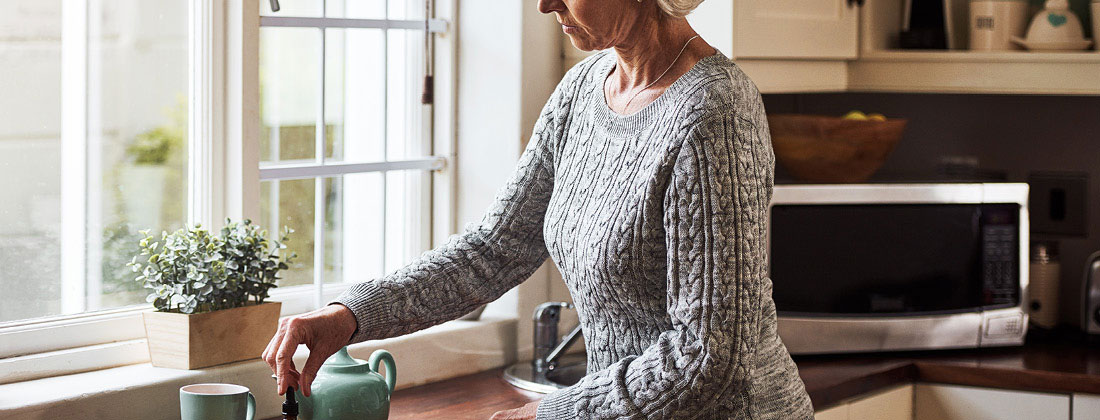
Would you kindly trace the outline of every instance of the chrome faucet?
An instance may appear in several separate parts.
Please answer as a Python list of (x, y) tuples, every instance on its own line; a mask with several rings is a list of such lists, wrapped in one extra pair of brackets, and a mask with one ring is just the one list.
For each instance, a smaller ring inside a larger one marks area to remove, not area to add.
[(533, 316), (534, 357), (531, 363), (534, 371), (537, 375), (543, 375), (555, 369), (560, 356), (581, 337), (581, 329), (579, 325), (559, 342), (558, 329), (561, 309), (570, 309), (575, 306), (567, 302), (546, 302), (537, 307)]

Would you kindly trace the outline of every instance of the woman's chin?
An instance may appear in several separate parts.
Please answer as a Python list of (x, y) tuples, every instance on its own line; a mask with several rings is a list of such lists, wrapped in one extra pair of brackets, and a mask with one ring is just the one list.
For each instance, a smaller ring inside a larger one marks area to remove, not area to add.
[(571, 35), (569, 35), (570, 42), (575, 48), (582, 51), (589, 52), (598, 50), (603, 49), (598, 47), (594, 44), (590, 42), (586, 42), (582, 39), (578, 39), (578, 37)]

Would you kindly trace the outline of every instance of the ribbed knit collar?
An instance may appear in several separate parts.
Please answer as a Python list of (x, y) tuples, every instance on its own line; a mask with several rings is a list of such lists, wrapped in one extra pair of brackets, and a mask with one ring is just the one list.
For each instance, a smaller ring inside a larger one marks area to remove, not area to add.
[(606, 127), (613, 136), (635, 136), (657, 120), (675, 100), (708, 74), (707, 68), (716, 63), (729, 59), (719, 51), (698, 61), (691, 69), (676, 80), (655, 100), (633, 114), (627, 115), (619, 115), (608, 106), (603, 87), (606, 80), (616, 63), (617, 56), (612, 49), (606, 52), (592, 68), (595, 77), (591, 78), (591, 85), (589, 91), (592, 99), (593, 119), (596, 124)]

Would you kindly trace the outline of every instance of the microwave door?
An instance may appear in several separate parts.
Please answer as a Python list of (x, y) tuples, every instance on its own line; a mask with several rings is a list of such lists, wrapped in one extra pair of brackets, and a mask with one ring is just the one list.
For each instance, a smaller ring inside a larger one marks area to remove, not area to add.
[(770, 252), (771, 276), (774, 286), (773, 296), (778, 311), (785, 314), (803, 316), (906, 316), (975, 311), (991, 303), (983, 274), (984, 252), (982, 218), (986, 205), (960, 204), (846, 204), (842, 205), (775, 205), (771, 213)]

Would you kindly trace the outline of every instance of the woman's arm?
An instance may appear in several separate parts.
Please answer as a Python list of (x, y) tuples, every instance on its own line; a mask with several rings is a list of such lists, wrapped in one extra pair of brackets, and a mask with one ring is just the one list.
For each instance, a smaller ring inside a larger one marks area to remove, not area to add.
[(762, 104), (753, 101), (743, 107), (712, 112), (696, 125), (678, 153), (670, 182), (664, 197), (668, 287), (667, 310), (674, 328), (661, 334), (642, 354), (624, 359), (599, 372), (586, 376), (578, 384), (551, 394), (539, 404), (538, 419), (617, 419), (694, 418), (749, 385), (749, 371), (758, 341), (761, 295), (766, 281), (765, 250), (766, 213), (771, 194), (774, 160)]
[(562, 88), (560, 84), (538, 119), (531, 139), (520, 159), (513, 175), (500, 191), (480, 222), (467, 225), (463, 233), (451, 236), (443, 245), (425, 253), (403, 268), (382, 278), (360, 283), (348, 289), (332, 302), (344, 305), (354, 312), (358, 327), (351, 339), (351, 343), (402, 335), (460, 317), (480, 305), (494, 300), (524, 280), (540, 266), (548, 256), (543, 237), (543, 220), (554, 183), (553, 146), (559, 137), (556, 118), (560, 110)]

